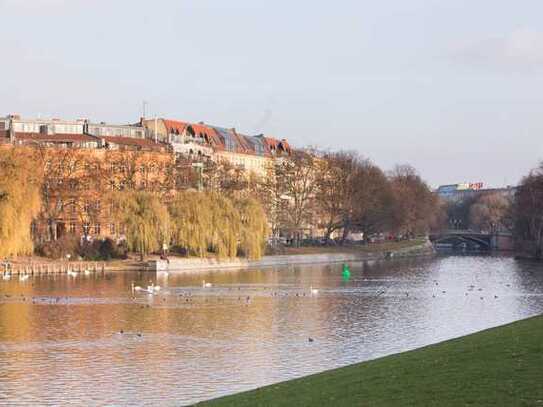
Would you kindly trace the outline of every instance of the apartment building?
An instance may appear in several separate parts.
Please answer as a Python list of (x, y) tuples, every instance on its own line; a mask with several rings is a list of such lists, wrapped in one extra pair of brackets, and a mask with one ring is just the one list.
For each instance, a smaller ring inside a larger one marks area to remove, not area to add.
[(193, 157), (209, 158), (217, 162), (225, 161), (261, 176), (265, 175), (268, 166), (274, 158), (290, 155), (292, 149), (286, 140), (278, 140), (272, 137), (265, 137), (264, 135), (250, 136), (239, 133), (235, 129), (211, 125), (202, 122), (192, 123), (171, 119), (155, 118), (157, 119), (142, 120), (142, 124), (147, 130), (147, 136), (166, 143), (172, 146), (173, 151)]

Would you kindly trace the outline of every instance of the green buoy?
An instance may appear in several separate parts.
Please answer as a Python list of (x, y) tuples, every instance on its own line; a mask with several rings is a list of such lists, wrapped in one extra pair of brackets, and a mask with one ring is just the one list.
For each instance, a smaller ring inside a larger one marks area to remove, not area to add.
[(351, 276), (349, 267), (345, 262), (343, 265), (343, 269), (342, 276), (344, 282), (345, 280), (345, 282), (349, 280)]

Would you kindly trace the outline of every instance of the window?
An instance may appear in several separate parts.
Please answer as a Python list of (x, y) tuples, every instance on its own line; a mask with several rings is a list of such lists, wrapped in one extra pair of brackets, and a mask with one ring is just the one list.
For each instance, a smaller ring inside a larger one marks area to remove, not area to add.
[(101, 231), (101, 227), (100, 224), (95, 224), (94, 227), (94, 234), (96, 235), (100, 235)]
[(115, 225), (116, 224), (113, 223), (109, 224), (109, 233), (112, 235), (116, 234), (115, 233)]
[(72, 223), (69, 224), (69, 231), (71, 234), (75, 234), (76, 232), (76, 224), (72, 222)]

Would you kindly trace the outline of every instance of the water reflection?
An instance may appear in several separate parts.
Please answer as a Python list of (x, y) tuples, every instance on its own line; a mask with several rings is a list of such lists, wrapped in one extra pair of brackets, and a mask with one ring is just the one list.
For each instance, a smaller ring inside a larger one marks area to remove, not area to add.
[[(20, 404), (141, 405), (180, 405), (421, 346), (543, 312), (543, 272), (538, 264), (522, 263), (503, 257), (450, 256), (423, 260), (409, 260), (351, 264), (351, 281), (343, 282), (341, 265), (293, 267), (250, 271), (180, 275), (129, 273), (69, 277), (65, 276), (43, 276), (24, 281), (0, 281), (0, 404)], [(162, 287), (157, 295), (131, 292), (131, 283), (144, 287), (151, 283)], [(317, 295), (311, 295), (310, 286), (320, 289)], [(212, 283), (212, 287), (202, 288), (202, 280)]]

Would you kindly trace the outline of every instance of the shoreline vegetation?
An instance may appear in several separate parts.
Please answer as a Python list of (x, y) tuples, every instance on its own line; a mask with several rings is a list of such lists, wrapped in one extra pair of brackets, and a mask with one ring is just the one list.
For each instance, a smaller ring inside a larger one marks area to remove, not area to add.
[(192, 256), (204, 259), (215, 256), (221, 259), (240, 258), (242, 262), (259, 260), (263, 256), (268, 240), (298, 247), (315, 240), (349, 246), (351, 242), (383, 235), (398, 239), (411, 238), (439, 228), (445, 220), (444, 208), (438, 197), (412, 167), (404, 165), (386, 173), (370, 161), (353, 152), (328, 152), (309, 149), (293, 150), (279, 159), (270, 156), (258, 174), (220, 158), (192, 158), (170, 151), (159, 154), (137, 151), (97, 151), (81, 148), (58, 149), (47, 147), (5, 146), (0, 152), (0, 259), (37, 255), (59, 260), (78, 259), (97, 261), (126, 258), (127, 252), (138, 253), (142, 261), (154, 254)]
[[(423, 238), (404, 241), (375, 243), (369, 245), (301, 247), (288, 247), (278, 255), (265, 255), (262, 260), (280, 257), (294, 259), (301, 256), (316, 256), (329, 255), (332, 263), (335, 255), (341, 261), (339, 256), (344, 255), (350, 256), (354, 261), (378, 259), (387, 257), (387, 253), (398, 256), (433, 255), (433, 250), (427, 240)], [(243, 268), (242, 259), (237, 258), (231, 259), (220, 259), (216, 257), (210, 257), (203, 259), (197, 256), (188, 257), (172, 256), (169, 261), (175, 262), (186, 263), (190, 265), (186, 271), (207, 269), (194, 261), (204, 260), (215, 261), (220, 267), (229, 268)], [(142, 270), (148, 269), (148, 261), (141, 262), (138, 255), (130, 252), (129, 258), (122, 260), (117, 259), (96, 262), (104, 265), (106, 271), (119, 271)], [(18, 257), (11, 263), (15, 269), (33, 264), (67, 265), (71, 264), (76, 265), (79, 261), (57, 261), (42, 257), (33, 256), (31, 257)], [(149, 256), (148, 260), (157, 262), (161, 256)], [(309, 260), (303, 263), (308, 264), (313, 262)]]
[(543, 315), (534, 317), (421, 348), (316, 374), (196, 404), (200, 406), (316, 406), (323, 405), (346, 406), (360, 405), (383, 406), (454, 406), (465, 405), (488, 406), (526, 406), (543, 405), (543, 385), (541, 379), (543, 375)]

